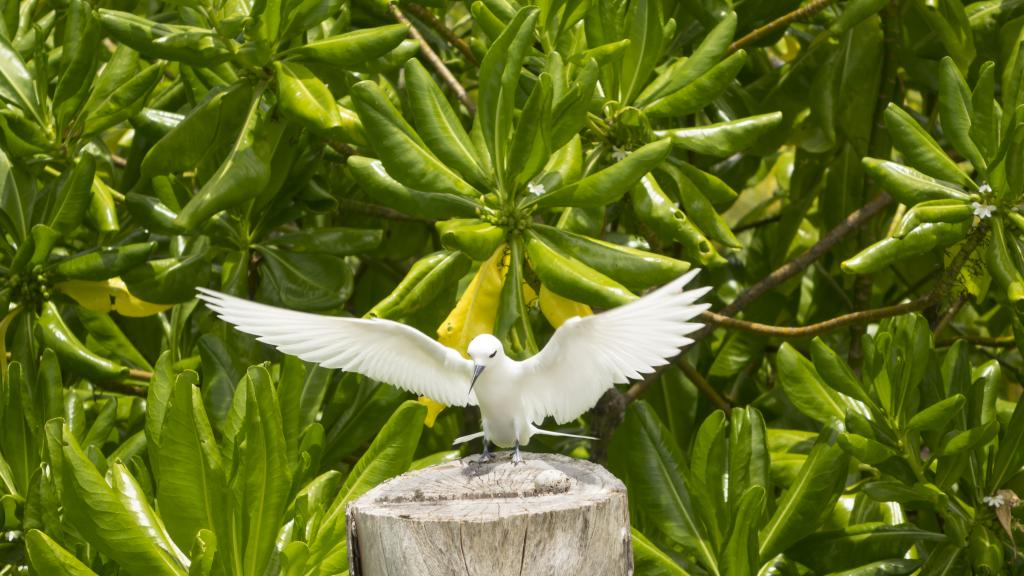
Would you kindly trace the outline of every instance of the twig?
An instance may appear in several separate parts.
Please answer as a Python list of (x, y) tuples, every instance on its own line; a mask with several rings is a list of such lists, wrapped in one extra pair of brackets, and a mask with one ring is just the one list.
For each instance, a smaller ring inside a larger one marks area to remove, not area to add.
[(940, 302), (947, 294), (967, 259), (983, 239), (987, 232), (987, 225), (981, 224), (974, 229), (943, 275), (929, 294), (911, 301), (895, 305), (854, 312), (810, 325), (795, 327), (776, 326), (736, 319), (725, 315), (706, 311), (700, 316), (711, 325), (737, 329), (783, 338), (798, 338), (809, 337), (828, 332), (845, 326), (860, 325), (885, 318), (922, 310)]
[(458, 81), (440, 58), (429, 45), (424, 38), (396, 4), (389, 4), (389, 10), (396, 20), (408, 26), (410, 35), (420, 44), (421, 53), (433, 67), (466, 108), (470, 115), (475, 115), (476, 106), (468, 96), (465, 89)]
[(701, 318), (718, 327), (732, 328), (771, 336), (787, 338), (799, 338), (816, 336), (843, 327), (867, 323), (889, 317), (922, 310), (932, 304), (932, 299), (927, 296), (912, 301), (890, 306), (854, 312), (813, 324), (797, 327), (777, 326), (741, 320), (711, 312), (705, 312), (701, 314)]
[(754, 30), (731, 44), (728, 51), (730, 54), (738, 50), (767, 36), (780, 29), (788, 26), (793, 22), (806, 18), (818, 12), (826, 7), (834, 1), (832, 0), (814, 0), (808, 4), (784, 15)]
[(959, 297), (949, 309), (935, 324), (933, 331), (933, 337), (937, 339), (940, 334), (946, 329), (956, 315), (961, 309), (967, 301), (966, 295), (964, 295)]
[[(887, 194), (882, 193), (859, 209), (849, 214), (843, 222), (831, 230), (808, 250), (777, 269), (756, 284), (740, 293), (731, 303), (718, 312), (722, 315), (731, 316), (739, 312), (762, 295), (799, 273), (821, 257), (837, 244), (848, 234), (862, 225), (892, 203), (892, 198)], [(696, 333), (701, 336), (706, 335), (704, 331)]]
[(724, 411), (728, 414), (732, 406), (730, 401), (728, 400), (710, 385), (700, 372), (684, 358), (680, 358), (676, 363), (686, 377), (692, 381), (699, 391), (705, 394), (716, 407)]
[(462, 53), (466, 60), (475, 66), (479, 66), (479, 61), (467, 43), (457, 35), (425, 7), (414, 2), (403, 2), (402, 6), (441, 35), (448, 42), (460, 52)]

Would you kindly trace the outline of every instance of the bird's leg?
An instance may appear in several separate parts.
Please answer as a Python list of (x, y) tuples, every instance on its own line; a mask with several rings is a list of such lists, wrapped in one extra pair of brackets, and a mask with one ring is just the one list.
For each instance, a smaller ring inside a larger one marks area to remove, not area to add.
[(520, 452), (520, 445), (517, 437), (514, 443), (514, 449), (511, 461), (514, 466), (523, 462)]
[(483, 451), (481, 455), (480, 461), (485, 463), (492, 461), (492, 456), (489, 447), (489, 441), (486, 436), (483, 439)]

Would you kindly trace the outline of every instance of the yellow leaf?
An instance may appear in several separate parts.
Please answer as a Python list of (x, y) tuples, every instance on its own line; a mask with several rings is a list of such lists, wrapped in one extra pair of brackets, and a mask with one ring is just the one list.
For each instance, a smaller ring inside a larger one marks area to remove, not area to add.
[(124, 316), (131, 317), (144, 317), (156, 314), (171, 307), (171, 305), (155, 304), (144, 301), (131, 294), (119, 276), (105, 281), (72, 280), (56, 283), (55, 288), (73, 298), (78, 304), (87, 309), (98, 312), (107, 312), (114, 311)]
[(424, 425), (429, 428), (433, 427), (436, 421), (437, 416), (444, 410), (445, 405), (425, 396), (418, 397), (418, 402), (426, 406), (428, 411), (424, 421)]
[(583, 317), (593, 314), (592, 309), (588, 305), (571, 300), (555, 293), (542, 284), (540, 291), (539, 302), (541, 311), (550, 324), (557, 329), (560, 326), (566, 321), (575, 316)]
[(468, 358), (466, 351), (470, 341), (479, 334), (489, 334), (493, 332), (505, 269), (501, 264), (505, 254), (505, 245), (501, 245), (489, 259), (482, 264), (460, 299), (449, 315), (437, 330), (439, 342), (458, 351)]

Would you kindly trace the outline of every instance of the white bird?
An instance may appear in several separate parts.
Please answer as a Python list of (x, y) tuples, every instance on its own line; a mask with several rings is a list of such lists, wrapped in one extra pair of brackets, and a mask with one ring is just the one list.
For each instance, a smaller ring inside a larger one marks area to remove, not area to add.
[(452, 406), (478, 405), (481, 410), (483, 431), (456, 439), (457, 444), (483, 436), (485, 460), (489, 459), (489, 443), (514, 450), (512, 463), (521, 462), (519, 447), (527, 445), (534, 434), (575, 436), (536, 428), (549, 415), (560, 425), (573, 420), (594, 406), (608, 388), (653, 372), (693, 341), (686, 336), (703, 326), (690, 321), (710, 306), (694, 303), (711, 288), (682, 289), (699, 271), (694, 270), (630, 303), (591, 316), (571, 318), (558, 328), (542, 351), (522, 362), (506, 357), (501, 341), (489, 333), (476, 336), (467, 347), (470, 360), (413, 328), (391, 320), (334, 317), (282, 309), (199, 288), (199, 297), (222, 319), (282, 351), (321, 366), (355, 372)]

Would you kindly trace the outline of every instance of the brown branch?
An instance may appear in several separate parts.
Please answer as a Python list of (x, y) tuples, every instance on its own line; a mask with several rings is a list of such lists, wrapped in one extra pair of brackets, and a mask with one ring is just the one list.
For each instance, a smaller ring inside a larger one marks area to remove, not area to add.
[(425, 7), (414, 2), (402, 2), (403, 8), (407, 10), (419, 19), (428, 25), (442, 36), (449, 43), (459, 51), (469, 62), (475, 66), (479, 66), (479, 61), (467, 43), (457, 35), (432, 13)]
[(434, 52), (425, 39), (396, 4), (389, 4), (389, 10), (395, 19), (409, 28), (409, 34), (419, 43), (422, 55), (428, 61), (466, 108), (470, 115), (475, 115), (476, 107), (464, 88), (458, 81), (444, 63), (442, 59)]
[[(892, 203), (892, 198), (887, 194), (882, 193), (859, 209), (849, 214), (843, 222), (831, 230), (807, 251), (775, 270), (756, 284), (743, 291), (728, 305), (718, 312), (726, 316), (733, 316), (764, 294), (801, 272), (821, 257), (842, 240), (848, 234), (862, 225)], [(703, 330), (698, 335), (703, 337), (707, 333)]]
[(730, 45), (728, 52), (730, 54), (773, 33), (782, 28), (787, 27), (792, 23), (808, 17), (820, 11), (833, 2), (833, 0), (814, 0), (806, 5), (784, 15), (752, 31)]
[(701, 314), (702, 319), (715, 326), (742, 330), (770, 336), (786, 338), (800, 338), (816, 336), (843, 327), (868, 323), (889, 317), (922, 310), (932, 304), (932, 299), (927, 296), (912, 301), (890, 306), (854, 312), (813, 324), (795, 327), (777, 326), (741, 320), (707, 311)]
[(934, 288), (929, 294), (905, 303), (854, 312), (810, 325), (795, 327), (776, 326), (736, 319), (725, 315), (707, 311), (701, 314), (701, 318), (708, 321), (709, 326), (732, 328), (781, 338), (798, 338), (811, 337), (843, 327), (863, 324), (894, 316), (922, 310), (938, 303), (946, 296), (967, 260), (987, 234), (987, 224), (981, 224), (973, 230), (960, 250)]

